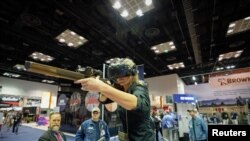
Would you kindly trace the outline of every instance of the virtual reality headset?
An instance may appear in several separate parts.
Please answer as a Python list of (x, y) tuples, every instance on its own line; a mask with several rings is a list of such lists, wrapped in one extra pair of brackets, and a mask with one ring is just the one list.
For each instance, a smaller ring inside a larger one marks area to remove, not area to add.
[(114, 80), (120, 77), (131, 76), (133, 76), (137, 74), (137, 69), (135, 64), (133, 67), (130, 67), (130, 66), (123, 64), (119, 64), (115, 65), (111, 65), (109, 66), (107, 71), (107, 75), (109, 79), (113, 79)]

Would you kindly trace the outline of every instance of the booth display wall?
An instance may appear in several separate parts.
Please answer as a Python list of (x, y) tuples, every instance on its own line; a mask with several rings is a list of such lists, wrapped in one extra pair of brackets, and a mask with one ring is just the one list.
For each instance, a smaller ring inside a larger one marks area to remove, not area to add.
[(162, 108), (163, 105), (167, 105), (170, 104), (166, 101), (168, 101), (167, 96), (171, 96), (175, 93), (184, 93), (184, 88), (185, 84), (184, 83), (179, 77), (177, 74), (170, 74), (172, 75), (167, 75), (155, 77), (153, 77), (145, 79), (145, 81), (148, 85), (150, 98), (151, 102), (151, 106), (156, 106), (154, 107)]
[[(223, 109), (233, 109), (239, 113), (240, 111), (245, 112), (249, 112), (248, 105), (249, 105), (250, 97), (250, 86), (246, 85), (237, 85), (229, 87), (225, 87), (223, 86), (214, 88), (209, 86), (211, 85), (207, 84), (199, 84), (195, 86), (194, 85), (188, 86), (185, 87), (185, 91), (194, 95), (198, 97), (199, 105), (200, 108), (202, 113), (205, 113), (204, 109), (205, 110), (210, 114), (212, 112), (221, 112), (219, 111), (220, 110), (216, 111), (213, 109), (224, 107)], [(207, 107), (208, 108), (203, 108), (203, 107)]]
[(178, 123), (179, 132), (179, 136), (180, 138), (184, 137), (184, 134), (189, 132), (188, 125), (188, 123), (191, 117), (187, 111), (188, 109), (192, 109), (196, 108), (196, 97), (190, 94), (174, 94), (173, 97), (173, 101), (174, 101), (177, 113)]
[[(0, 94), (14, 95), (21, 96), (31, 96), (40, 97), (42, 98), (41, 103), (41, 108), (54, 108), (56, 105), (56, 100), (58, 88), (58, 86), (54, 85), (47, 84), (35, 82), (33, 82), (22, 80), (10, 78), (0, 77), (0, 81), (2, 86)], [(49, 104), (48, 102), (50, 102), (50, 106)]]
[(184, 93), (184, 83), (182, 82), (177, 74), (172, 74), (170, 75), (166, 75), (157, 77), (153, 77), (145, 79), (145, 82), (147, 82), (149, 90), (149, 93), (153, 95), (162, 96), (171, 95), (175, 93)]

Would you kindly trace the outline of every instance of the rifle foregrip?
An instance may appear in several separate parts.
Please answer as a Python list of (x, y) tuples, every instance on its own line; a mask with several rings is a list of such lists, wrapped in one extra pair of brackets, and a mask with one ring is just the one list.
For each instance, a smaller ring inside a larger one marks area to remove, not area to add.
[(75, 80), (73, 81), (78, 80), (86, 77), (84, 76), (86, 75), (76, 72), (67, 70), (51, 66), (37, 63), (29, 61), (26, 61), (25, 63), (25, 67), (28, 71), (41, 74), (54, 77), (67, 79), (70, 80)]

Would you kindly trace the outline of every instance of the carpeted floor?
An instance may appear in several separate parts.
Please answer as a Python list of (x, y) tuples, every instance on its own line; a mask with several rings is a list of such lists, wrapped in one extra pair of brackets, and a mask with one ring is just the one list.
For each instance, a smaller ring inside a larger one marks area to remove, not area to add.
[[(27, 125), (23, 125), (19, 127), (19, 131), (18, 134), (12, 133), (12, 129), (11, 128), (8, 132), (7, 129), (4, 125), (0, 133), (0, 141), (37, 141), (38, 139), (45, 131), (44, 127), (35, 127), (35, 128), (31, 126)], [(70, 134), (68, 135), (66, 132), (67, 140), (68, 141), (75, 141), (74, 135)], [(118, 141), (117, 137), (111, 137), (110, 141)], [(159, 141), (163, 141), (163, 140), (159, 134)], [(42, 129), (39, 129), (40, 128)]]
[[(19, 129), (19, 133), (17, 135), (14, 133), (12, 133), (12, 130), (7, 131), (7, 128), (5, 127), (4, 126), (0, 134), (0, 141), (37, 141), (40, 136), (46, 131), (43, 130), (34, 128), (26, 126), (20, 126)], [(74, 137), (70, 136), (67, 136), (67, 141), (75, 141)]]

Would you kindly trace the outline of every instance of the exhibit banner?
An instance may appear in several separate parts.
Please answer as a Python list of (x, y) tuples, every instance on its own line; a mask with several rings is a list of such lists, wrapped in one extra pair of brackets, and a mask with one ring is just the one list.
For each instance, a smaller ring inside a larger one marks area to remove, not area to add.
[(213, 106), (232, 105), (244, 105), (248, 103), (246, 102), (250, 103), (250, 85), (237, 85), (229, 87), (222, 87), (218, 88), (210, 87), (211, 86), (207, 83), (203, 83), (205, 84), (191, 85), (185, 86), (185, 92), (193, 95), (197, 96), (200, 106)]
[(8, 107), (15, 106), (19, 106), (20, 102), (22, 101), (22, 97), (21, 96), (11, 95), (5, 94), (1, 94), (0, 97), (0, 101), (1, 107)]
[(99, 107), (100, 102), (99, 102), (98, 98), (99, 100), (99, 93), (97, 92), (89, 92), (86, 94), (85, 101), (85, 106), (87, 109), (87, 110), (91, 112), (94, 107)]
[(173, 97), (174, 103), (196, 103), (197, 102), (197, 98), (193, 95), (189, 94), (173, 94)]
[(246, 73), (241, 73), (229, 75), (224, 76), (220, 76), (210, 77), (209, 80), (209, 84), (211, 88), (229, 87), (233, 87), (238, 85), (243, 86), (249, 86), (250, 84), (250, 72)]

